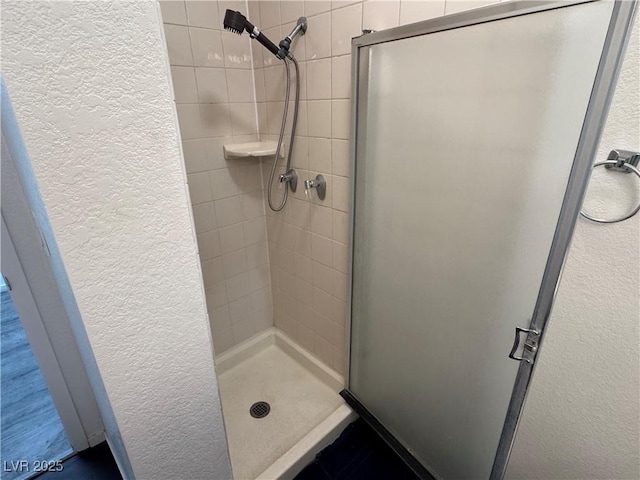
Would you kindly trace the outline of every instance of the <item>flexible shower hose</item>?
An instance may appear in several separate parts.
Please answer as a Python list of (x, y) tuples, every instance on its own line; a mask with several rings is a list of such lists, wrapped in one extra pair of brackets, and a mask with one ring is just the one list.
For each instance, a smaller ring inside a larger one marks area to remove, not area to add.
[(272, 194), (273, 182), (283, 141), (287, 117), (291, 83), (288, 59), (294, 64), (296, 80), (296, 89), (293, 118), (290, 141), (286, 164), (285, 173), (289, 172), (291, 165), (291, 160), (293, 149), (298, 114), (300, 82), (298, 62), (291, 53), (283, 61), (285, 66), (286, 74), (285, 99), (281, 127), (277, 146), (270, 174), (267, 195), (268, 204), (271, 210), (278, 212), (284, 208), (288, 197), (289, 186), (289, 182), (285, 182), (285, 190), (280, 205), (274, 206), (272, 198)]

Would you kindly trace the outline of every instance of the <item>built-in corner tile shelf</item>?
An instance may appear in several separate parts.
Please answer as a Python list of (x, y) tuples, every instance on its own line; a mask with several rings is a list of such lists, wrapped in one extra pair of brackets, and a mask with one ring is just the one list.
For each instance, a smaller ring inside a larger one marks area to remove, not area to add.
[[(230, 160), (237, 158), (262, 157), (275, 155), (277, 146), (277, 142), (273, 141), (259, 141), (261, 142), (256, 142), (233, 144), (225, 144), (223, 147), (224, 155), (225, 159)], [(281, 156), (283, 156), (283, 152), (281, 152)]]

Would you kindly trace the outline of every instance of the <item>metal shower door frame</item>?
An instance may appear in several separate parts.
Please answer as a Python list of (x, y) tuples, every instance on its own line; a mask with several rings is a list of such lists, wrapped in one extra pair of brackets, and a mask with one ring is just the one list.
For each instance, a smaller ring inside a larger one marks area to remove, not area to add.
[[(348, 283), (349, 293), (347, 302), (348, 318), (346, 333), (347, 362), (346, 387), (341, 394), (354, 409), (387, 441), (417, 474), (424, 478), (436, 478), (405, 449), (350, 391), (351, 344), (355, 210), (355, 184), (357, 171), (356, 158), (366, 152), (366, 134), (358, 135), (359, 126), (366, 133), (369, 69), (369, 47), (378, 44), (520, 16), (593, 2), (600, 0), (540, 1), (523, 0), (503, 3), (363, 35), (352, 39), (352, 112), (350, 150), (350, 186)], [(588, 184), (592, 166), (614, 91), (637, 6), (637, 0), (615, 0), (606, 37), (576, 150), (568, 182), (532, 318), (530, 327), (540, 332), (539, 343), (541, 347), (559, 283)], [(491, 480), (498, 480), (504, 477), (535, 366), (536, 361), (520, 363), (490, 477)]]

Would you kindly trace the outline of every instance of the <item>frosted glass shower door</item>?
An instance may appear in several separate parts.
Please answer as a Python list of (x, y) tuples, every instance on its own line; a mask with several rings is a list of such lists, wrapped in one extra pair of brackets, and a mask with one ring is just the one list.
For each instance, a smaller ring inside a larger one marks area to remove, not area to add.
[[(531, 374), (531, 364), (508, 358), (516, 328), (544, 327), (589, 170), (599, 130), (587, 126), (601, 122), (605, 108), (592, 105), (598, 95), (606, 99), (614, 74), (606, 87), (601, 85), (607, 56), (613, 56), (610, 36), (620, 7), (610, 2), (597, 2), (505, 16), (509, 6), (496, 6), (475, 15), (473, 22), (463, 14), (367, 35), (354, 40), (357, 123), (355, 133), (355, 192), (353, 218), (351, 337), (348, 395), (433, 476), (445, 479), (490, 479), (504, 430), (516, 431), (505, 423), (519, 375)], [(493, 477), (503, 475), (498, 467)]]

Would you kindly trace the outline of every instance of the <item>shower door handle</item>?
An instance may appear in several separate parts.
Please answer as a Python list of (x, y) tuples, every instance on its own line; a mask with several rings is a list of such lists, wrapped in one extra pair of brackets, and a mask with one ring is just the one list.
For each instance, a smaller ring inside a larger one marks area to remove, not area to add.
[[(511, 350), (508, 356), (512, 359), (519, 361), (524, 361), (528, 363), (533, 363), (535, 355), (538, 349), (540, 331), (532, 328), (526, 328), (516, 327), (514, 342)], [(520, 344), (520, 333), (526, 333), (525, 342), (522, 356), (516, 356), (515, 354)], [(526, 352), (530, 352), (528, 356), (524, 356)]]

